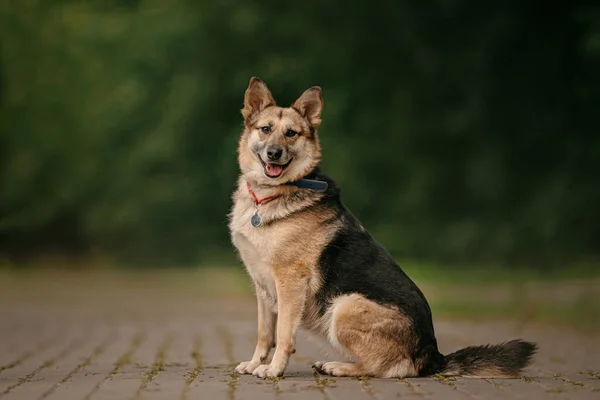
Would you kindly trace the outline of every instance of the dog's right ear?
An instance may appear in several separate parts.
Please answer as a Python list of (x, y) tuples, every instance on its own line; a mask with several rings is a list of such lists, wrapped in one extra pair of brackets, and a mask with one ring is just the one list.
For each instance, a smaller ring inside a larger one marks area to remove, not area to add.
[(246, 121), (254, 114), (261, 111), (270, 106), (274, 106), (275, 102), (267, 86), (263, 81), (256, 77), (252, 77), (250, 80), (249, 85), (245, 93), (244, 102), (244, 107), (241, 112), (245, 121)]

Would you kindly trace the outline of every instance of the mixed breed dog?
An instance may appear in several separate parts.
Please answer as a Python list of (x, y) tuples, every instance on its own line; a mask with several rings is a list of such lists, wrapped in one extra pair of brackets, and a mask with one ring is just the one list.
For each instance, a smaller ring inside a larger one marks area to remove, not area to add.
[[(365, 229), (358, 220), (341, 202), (339, 186), (319, 169), (321, 150), (317, 134), (323, 105), (321, 87), (307, 89), (290, 107), (278, 107), (265, 83), (254, 76), (245, 93), (242, 113), (244, 124), (238, 147), (240, 174), (229, 219), (231, 238), (255, 286), (258, 306), (258, 341), (251, 359), (238, 365), (235, 372), (263, 377), (281, 377), (295, 348), (296, 331), (302, 327), (322, 337), (354, 362), (316, 361), (313, 366), (318, 372), (335, 376), (368, 376), (384, 378), (425, 376), (435, 374), (480, 377), (517, 377), (530, 362), (537, 348), (533, 342), (514, 340), (494, 345), (471, 346), (447, 355), (439, 353), (429, 305), (422, 292), (395, 262), (391, 256)], [(265, 363), (273, 347), (275, 351), (270, 363)]]

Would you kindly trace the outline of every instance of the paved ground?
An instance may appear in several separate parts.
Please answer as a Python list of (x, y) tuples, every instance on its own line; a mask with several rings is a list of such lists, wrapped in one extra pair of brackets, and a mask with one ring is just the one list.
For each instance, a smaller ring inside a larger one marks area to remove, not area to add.
[(77, 284), (77, 291), (67, 282), (63, 282), (51, 292), (43, 292), (38, 285), (0, 292), (0, 399), (55, 399), (60, 400), (83, 399), (225, 399), (229, 400), (254, 399), (390, 399), (404, 397), (419, 399), (477, 399), (500, 398), (542, 399), (551, 398), (576, 399), (600, 399), (600, 347), (597, 336), (556, 328), (519, 326), (509, 322), (474, 322), (438, 320), (436, 324), (441, 350), (447, 353), (465, 345), (492, 342), (518, 337), (539, 342), (540, 353), (523, 379), (507, 380), (443, 379), (427, 378), (383, 380), (377, 379), (341, 379), (315, 375), (309, 366), (316, 360), (332, 360), (337, 358), (324, 343), (303, 333), (299, 334), (298, 349), (283, 380), (271, 381), (232, 374), (233, 366), (251, 356), (255, 340), (254, 305), (250, 299), (226, 300), (207, 300), (199, 296), (177, 296), (166, 298), (164, 293), (152, 291), (152, 286), (134, 287), (130, 290), (108, 284), (100, 291)]

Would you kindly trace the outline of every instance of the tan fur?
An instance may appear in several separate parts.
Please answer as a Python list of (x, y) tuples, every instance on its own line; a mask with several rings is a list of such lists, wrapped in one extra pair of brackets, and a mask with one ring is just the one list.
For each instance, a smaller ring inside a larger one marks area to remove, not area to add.
[[(258, 306), (258, 326), (259, 336), (255, 352), (251, 360), (240, 364), (235, 370), (241, 373), (253, 373), (260, 376), (277, 376), (282, 374), (294, 349), (295, 335), (301, 324), (305, 326), (317, 326), (314, 296), (321, 284), (317, 261), (322, 250), (337, 230), (336, 225), (324, 223), (333, 217), (331, 210), (314, 206), (321, 197), (322, 193), (302, 190), (291, 186), (281, 185), (281, 181), (286, 181), (298, 179), (314, 168), (320, 159), (320, 148), (315, 129), (320, 122), (320, 89), (309, 89), (294, 105), (295, 109), (276, 107), (266, 86), (260, 81), (252, 80), (245, 96), (245, 106), (242, 111), (245, 121), (245, 129), (241, 136), (238, 151), (238, 159), (242, 173), (233, 196), (234, 202), (229, 225), (233, 242), (256, 287)], [(286, 145), (295, 158), (280, 178), (274, 179), (266, 177), (255, 150), (271, 143)], [(276, 199), (261, 206), (259, 211), (264, 224), (258, 230), (249, 223), (256, 209), (253, 199), (246, 185), (247, 181), (258, 198), (279, 195)], [(275, 353), (270, 365), (259, 365), (266, 359), (273, 342), (277, 343)], [(293, 138), (284, 138), (284, 134), (289, 128), (301, 134)], [(272, 132), (268, 135), (261, 134), (260, 127), (270, 125)]]
[[(410, 342), (416, 340), (410, 321), (400, 312), (396, 308), (380, 305), (357, 294), (341, 296), (334, 300), (330, 308), (330, 325), (328, 335), (329, 342), (341, 351), (347, 350), (354, 359), (359, 360), (360, 364), (354, 365), (353, 372), (359, 375), (368, 375), (378, 377), (404, 377), (417, 375), (417, 370), (410, 359), (408, 351), (410, 347), (417, 344)], [(317, 363), (324, 372), (337, 376), (347, 376), (348, 365), (340, 366), (336, 363)]]
[[(238, 147), (238, 160), (242, 174), (241, 179), (249, 180), (261, 186), (263, 196), (268, 196), (279, 190), (286, 190), (286, 187), (277, 187), (288, 181), (300, 179), (313, 169), (319, 163), (321, 156), (320, 144), (316, 135), (316, 129), (320, 123), (320, 113), (323, 105), (320, 88), (310, 88), (289, 108), (277, 107), (266, 85), (256, 78), (252, 78), (245, 95), (245, 103), (242, 113), (244, 117), (244, 130), (241, 136)], [(275, 179), (265, 177), (262, 165), (258, 160), (257, 149), (265, 147), (270, 144), (284, 145), (295, 158), (282, 176)], [(289, 128), (301, 134), (293, 138), (287, 138), (283, 135)], [(271, 126), (272, 133), (268, 135), (261, 134), (260, 127)]]
[[(251, 373), (260, 377), (274, 377), (282, 375), (294, 350), (297, 329), (303, 327), (327, 339), (338, 350), (354, 359), (356, 363), (318, 362), (313, 366), (322, 372), (336, 376), (410, 377), (440, 371), (445, 374), (473, 373), (479, 377), (509, 376), (506, 371), (519, 371), (535, 351), (535, 344), (518, 341), (513, 341), (492, 347), (472, 346), (446, 356), (439, 353), (435, 339), (424, 337), (423, 331), (415, 329), (415, 320), (388, 303), (381, 304), (355, 292), (317, 302), (316, 296), (323, 283), (318, 262), (325, 248), (344, 225), (335, 208), (323, 201), (323, 192), (300, 189), (285, 183), (303, 178), (316, 167), (322, 157), (316, 130), (321, 122), (322, 99), (320, 87), (307, 89), (289, 108), (278, 107), (264, 82), (252, 77), (244, 98), (244, 129), (239, 140), (238, 157), (241, 172), (233, 199), (234, 204), (230, 216), (229, 226), (232, 240), (255, 286), (258, 306), (258, 340), (252, 359), (238, 364), (237, 373)], [(247, 184), (259, 199), (275, 196), (273, 200), (258, 207), (263, 224), (258, 227), (251, 226), (251, 219), (257, 208)], [(430, 330), (433, 337), (433, 327), (421, 318), (421, 329)], [(264, 364), (274, 344), (276, 348), (271, 363)], [(421, 307), (431, 316), (424, 298)], [(356, 221), (353, 229), (365, 231)], [(414, 284), (409, 289), (420, 293)]]
[[(276, 364), (274, 370), (283, 372), (294, 345), (295, 334), (302, 321), (304, 326), (315, 325), (316, 312), (313, 297), (320, 286), (320, 277), (317, 266), (318, 256), (336, 230), (335, 225), (323, 230), (323, 221), (332, 217), (327, 209), (320, 213), (312, 211), (297, 211), (286, 218), (281, 218), (290, 212), (282, 198), (260, 207), (264, 225), (257, 229), (251, 226), (250, 219), (255, 210), (253, 201), (244, 183), (238, 190), (236, 202), (230, 223), (232, 238), (242, 260), (255, 284), (259, 306), (259, 339), (252, 361), (240, 365), (237, 372), (247, 372), (266, 358), (273, 342), (273, 326), (264, 320), (273, 321), (277, 318), (277, 326), (276, 339), (277, 347), (272, 363)], [(306, 231), (315, 232), (311, 235), (306, 235)], [(308, 200), (306, 204), (312, 204), (314, 200)], [(256, 194), (262, 198), (267, 196), (262, 194)]]
[[(245, 125), (238, 147), (238, 159), (242, 173), (233, 196), (234, 203), (229, 225), (233, 242), (255, 285), (258, 305), (258, 341), (252, 359), (239, 365), (235, 370), (240, 373), (252, 373), (258, 376), (278, 376), (282, 374), (294, 349), (296, 331), (301, 326), (327, 338), (339, 350), (363, 361), (359, 364), (341, 363), (317, 363), (316, 366), (333, 375), (413, 376), (417, 372), (408, 357), (407, 344), (397, 340), (397, 335), (404, 335), (410, 331), (409, 324), (398, 310), (379, 305), (358, 295), (342, 296), (335, 300), (324, 316), (319, 316), (314, 296), (322, 283), (317, 263), (321, 252), (340, 226), (326, 222), (334, 217), (332, 209), (316, 205), (323, 193), (303, 190), (280, 183), (301, 178), (316, 166), (320, 159), (320, 148), (315, 128), (320, 124), (321, 92), (317, 87), (309, 89), (289, 108), (277, 107), (263, 81), (252, 79), (246, 92), (243, 113)], [(265, 176), (259, 157), (261, 149), (273, 143), (284, 146), (295, 158), (280, 178), (274, 179)], [(258, 198), (280, 195), (276, 199), (259, 207), (263, 225), (258, 228), (251, 226), (250, 221), (257, 208), (247, 186), (247, 181)], [(271, 364), (262, 365), (275, 342), (276, 349)], [(289, 128), (302, 134), (290, 139), (283, 135)], [(272, 130), (268, 135), (261, 133), (261, 127), (268, 125)], [(367, 360), (379, 360), (375, 365)]]

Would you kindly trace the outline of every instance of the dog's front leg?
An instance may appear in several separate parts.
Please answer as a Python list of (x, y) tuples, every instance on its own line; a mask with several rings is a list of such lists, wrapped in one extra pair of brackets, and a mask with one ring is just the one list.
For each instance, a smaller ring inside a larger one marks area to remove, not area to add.
[(277, 333), (276, 348), (274, 355), (270, 364), (260, 366), (254, 370), (253, 375), (263, 378), (266, 377), (277, 377), (282, 376), (288, 363), (290, 355), (295, 352), (295, 336), (301, 321), (306, 299), (306, 293), (307, 289), (306, 278), (296, 277), (290, 277), (289, 275), (276, 279), (276, 285), (278, 301)]
[(258, 338), (256, 347), (252, 359), (249, 361), (242, 362), (236, 367), (235, 372), (242, 374), (251, 374), (266, 360), (275, 342), (275, 333), (277, 317), (272, 311), (262, 290), (257, 287), (256, 295), (258, 306)]

